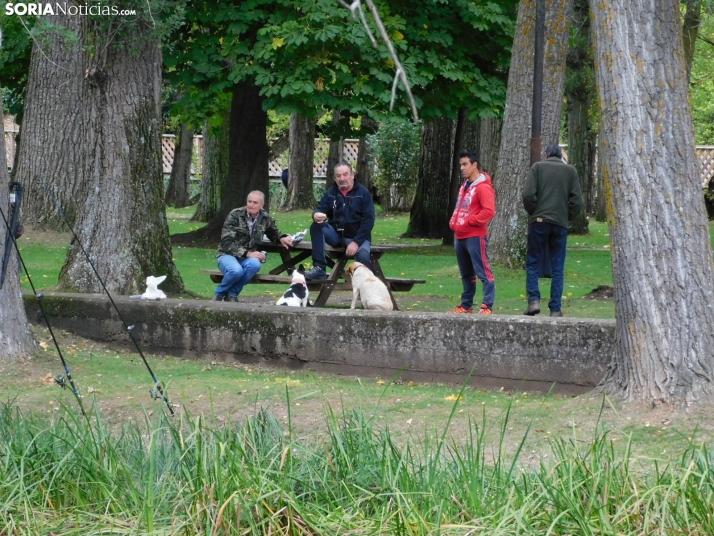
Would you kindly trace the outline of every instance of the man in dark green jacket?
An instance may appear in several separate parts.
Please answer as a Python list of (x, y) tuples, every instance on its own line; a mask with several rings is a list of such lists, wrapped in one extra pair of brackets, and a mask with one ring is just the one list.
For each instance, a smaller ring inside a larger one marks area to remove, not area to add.
[(528, 307), (523, 314), (532, 316), (540, 313), (540, 295), (538, 280), (541, 263), (547, 251), (550, 255), (552, 276), (549, 306), (551, 317), (562, 317), (561, 302), (564, 283), (564, 267), (566, 251), (568, 224), (583, 209), (583, 200), (577, 172), (574, 168), (563, 161), (560, 148), (556, 143), (546, 147), (546, 160), (532, 165), (522, 192), (523, 205), (529, 216), (528, 242), (527, 247), (526, 282), (528, 297)]
[(259, 191), (253, 191), (248, 196), (246, 206), (232, 210), (225, 220), (216, 257), (219, 270), (224, 274), (223, 280), (216, 290), (212, 301), (226, 301), (233, 302), (237, 301), (237, 296), (260, 269), (261, 263), (265, 261), (265, 254), (257, 249), (257, 245), (262, 241), (264, 234), (274, 243), (280, 242), (287, 248), (292, 245), (293, 241), (291, 237), (281, 232), (272, 217), (263, 209), (264, 203), (264, 194)]

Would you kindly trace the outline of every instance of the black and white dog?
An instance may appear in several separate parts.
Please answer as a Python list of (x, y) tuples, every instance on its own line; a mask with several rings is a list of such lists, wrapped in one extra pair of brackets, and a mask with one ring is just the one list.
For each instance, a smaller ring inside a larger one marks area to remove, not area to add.
[(309, 292), (304, 275), (305, 271), (303, 265), (300, 265), (298, 269), (293, 271), (292, 276), (292, 283), (290, 287), (276, 303), (276, 305), (298, 307), (307, 307), (309, 304), (308, 300)]

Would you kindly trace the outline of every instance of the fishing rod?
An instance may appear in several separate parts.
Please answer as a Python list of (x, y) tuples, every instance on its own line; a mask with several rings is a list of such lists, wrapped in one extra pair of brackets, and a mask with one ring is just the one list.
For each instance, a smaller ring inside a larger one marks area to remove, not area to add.
[(150, 397), (154, 400), (162, 399), (165, 403), (171, 417), (175, 415), (174, 411), (164, 389), (151, 368), (138, 343), (133, 333), (135, 326), (127, 324), (113, 299), (102, 278), (99, 274), (89, 255), (67, 218), (58, 201), (47, 185), (41, 177), (37, 176), (43, 187), (55, 205), (61, 217), (73, 236), (73, 241), (77, 243), (109, 299), (123, 325), (127, 331), (132, 342), (144, 363), (154, 382), (154, 387), (149, 390)]
[[(75, 384), (71, 374), (70, 370), (58, 343), (47, 314), (42, 304), (43, 294), (37, 292), (28, 269), (20, 252), (15, 236), (16, 226), (11, 225), (11, 222), (16, 224), (22, 198), (23, 188), (18, 182), (11, 182), (10, 189), (15, 191), (15, 206), (9, 222), (0, 206), (0, 215), (4, 221), (7, 232), (6, 246), (11, 241), (15, 249), (36, 299), (64, 369), (66, 376), (59, 375), (53, 379), (62, 389), (66, 389), (68, 383), (71, 387), (72, 391), (79, 405), (83, 416), (87, 417), (78, 389)], [(3, 277), (6, 272), (6, 260), (4, 256), (3, 261)], [(7, 247), (5, 251), (9, 251)]]

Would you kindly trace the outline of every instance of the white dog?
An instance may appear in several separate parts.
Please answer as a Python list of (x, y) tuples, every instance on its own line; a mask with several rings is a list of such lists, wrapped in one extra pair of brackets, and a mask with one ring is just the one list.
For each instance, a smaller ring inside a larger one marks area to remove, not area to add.
[(346, 275), (352, 281), (353, 297), (351, 305), (351, 309), (355, 308), (357, 299), (359, 298), (364, 309), (389, 311), (393, 310), (393, 304), (388, 290), (385, 284), (378, 278), (374, 274), (368, 267), (361, 263), (357, 262), (353, 262), (346, 270)]
[(158, 289), (158, 285), (162, 283), (166, 279), (166, 275), (158, 277), (148, 276), (146, 280), (147, 289), (145, 293), (141, 295), (141, 299), (149, 299), (153, 300), (166, 299), (166, 295), (162, 290)]
[(299, 269), (292, 272), (292, 283), (290, 287), (276, 303), (276, 305), (298, 307), (308, 307), (308, 302), (309, 292), (304, 275), (305, 271), (303, 265), (300, 265)]

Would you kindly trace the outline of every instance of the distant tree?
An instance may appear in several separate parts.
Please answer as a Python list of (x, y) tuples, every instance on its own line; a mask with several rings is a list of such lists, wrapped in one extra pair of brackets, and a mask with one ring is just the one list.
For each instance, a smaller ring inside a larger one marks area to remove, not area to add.
[(643, 0), (599, 0), (591, 5), (595, 38), (597, 78), (601, 118), (600, 135), (603, 140), (599, 157), (603, 167), (607, 197), (616, 306), (616, 351), (604, 388), (624, 399), (689, 406), (714, 397), (714, 317), (711, 313), (714, 279), (709, 231), (701, 191), (698, 162), (694, 152), (694, 137), (678, 0), (663, 0), (657, 4)]
[(191, 169), (193, 153), (193, 144), (194, 132), (187, 123), (181, 123), (180, 133), (175, 139), (175, 144), (172, 168), (165, 197), (165, 204), (173, 206), (177, 208), (183, 208), (190, 205), (190, 189)]
[(203, 129), (204, 150), (203, 155), (203, 164), (201, 188), (201, 193), (196, 211), (192, 217), (193, 221), (207, 222), (212, 219), (219, 210), (227, 176), (229, 155), (230, 110), (224, 116), (217, 119), (220, 123), (214, 127), (207, 121)]
[[(315, 198), (313, 190), (315, 125), (316, 121), (315, 117), (309, 117), (298, 114), (292, 114), (290, 125), (290, 152), (289, 175), (289, 191), (290, 195), (287, 205), (287, 210), (304, 209), (312, 209), (315, 205)], [(328, 186), (332, 169), (327, 169)]]

